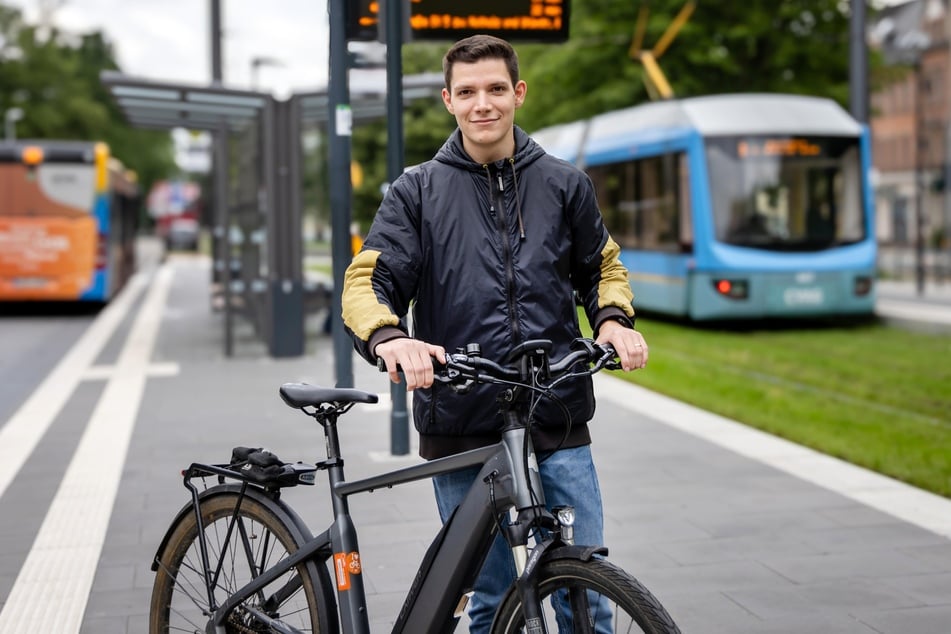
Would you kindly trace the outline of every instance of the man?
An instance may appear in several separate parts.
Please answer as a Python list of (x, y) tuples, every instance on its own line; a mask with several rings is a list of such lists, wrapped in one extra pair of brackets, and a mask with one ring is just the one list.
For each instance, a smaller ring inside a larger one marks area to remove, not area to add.
[[(383, 358), (392, 381), (400, 382), (397, 365), (401, 366), (408, 390), (416, 390), (412, 405), (423, 458), (432, 459), (498, 442), (501, 422), (492, 386), (480, 386), (463, 396), (433, 382), (432, 359), (473, 342), (481, 344), (484, 357), (500, 360), (515, 344), (531, 339), (552, 339), (557, 357), (580, 335), (575, 302), (576, 291), (599, 342), (613, 344), (624, 370), (644, 368), (649, 355), (643, 336), (633, 327), (632, 297), (626, 269), (618, 261), (619, 249), (604, 227), (591, 182), (583, 172), (547, 153), (514, 124), (515, 111), (524, 103), (528, 86), (519, 78), (517, 54), (506, 41), (479, 34), (455, 43), (444, 56), (443, 103), (459, 125), (434, 158), (400, 176), (388, 190), (362, 248), (348, 269), (343, 294), (343, 318), (359, 353), (372, 363)], [(533, 440), (542, 459), (541, 472), (549, 505), (570, 504), (577, 508), (576, 543), (602, 544), (601, 496), (589, 449), (590, 437), (587, 425), (595, 410), (592, 383), (589, 378), (564, 384), (556, 393), (573, 415), (567, 436), (563, 414), (550, 402), (542, 402), (536, 413)], [(499, 537), (479, 577), (470, 609), (470, 632), (487, 632), (496, 608), (515, 575), (510, 554)], [(472, 469), (434, 478), (437, 501), (444, 522), (465, 495), (478, 470)], [(402, 318), (413, 304), (413, 337), (404, 328)]]

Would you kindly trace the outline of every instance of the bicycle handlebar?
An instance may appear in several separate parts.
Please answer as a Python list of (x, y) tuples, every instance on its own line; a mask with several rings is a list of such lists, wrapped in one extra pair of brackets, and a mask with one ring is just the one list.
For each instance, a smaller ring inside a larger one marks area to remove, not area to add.
[[(470, 344), (454, 353), (446, 353), (445, 364), (433, 358), (435, 381), (453, 385), (464, 385), (468, 383), (498, 383), (527, 385), (532, 375), (555, 380), (568, 373), (579, 363), (588, 364), (583, 373), (593, 374), (603, 369), (620, 369), (615, 350), (610, 344), (600, 344), (589, 338), (579, 338), (572, 342), (572, 351), (558, 359), (551, 359), (552, 342), (548, 340), (533, 340), (520, 344), (509, 353), (507, 361), (503, 364), (481, 356), (481, 350), (479, 344)], [(377, 359), (377, 365), (381, 372), (387, 372), (383, 359)], [(402, 371), (398, 365), (396, 371)]]

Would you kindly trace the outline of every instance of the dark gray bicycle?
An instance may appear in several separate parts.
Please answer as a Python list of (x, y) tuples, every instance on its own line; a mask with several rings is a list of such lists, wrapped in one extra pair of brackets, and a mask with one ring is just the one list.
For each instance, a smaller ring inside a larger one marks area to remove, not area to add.
[[(353, 389), (328, 388), (296, 383), (283, 384), (279, 392), (286, 403), (316, 419), (324, 429), (327, 458), (316, 464), (288, 463), (261, 449), (238, 447), (227, 464), (193, 464), (182, 473), (192, 499), (176, 516), (158, 549), (152, 568), (156, 572), (150, 612), (150, 633), (245, 634), (267, 632), (294, 634), (306, 632), (368, 634), (370, 630), (356, 530), (349, 513), (347, 497), (481, 464), (482, 470), (461, 505), (436, 535), (417, 572), (392, 632), (412, 634), (453, 632), (493, 540), (500, 530), (510, 545), (519, 576), (500, 605), (491, 628), (494, 633), (639, 632), (646, 634), (679, 634), (679, 629), (657, 599), (639, 581), (606, 560), (607, 550), (599, 545), (579, 545), (572, 542), (573, 508), (547, 509), (530, 433), (532, 407), (539, 397), (551, 397), (555, 385), (617, 365), (613, 348), (580, 338), (562, 359), (550, 359), (551, 341), (533, 340), (515, 347), (502, 364), (481, 357), (477, 344), (447, 356), (445, 365), (437, 364), (437, 380), (463, 392), (477, 382), (500, 385), (499, 402), (504, 424), (500, 443), (356, 481), (346, 482), (337, 430), (338, 417), (357, 403), (377, 403), (377, 395)], [(299, 516), (280, 498), (282, 488), (314, 483), (317, 470), (328, 472), (334, 520), (328, 529), (314, 538)], [(210, 479), (217, 484), (202, 490), (196, 482)]]

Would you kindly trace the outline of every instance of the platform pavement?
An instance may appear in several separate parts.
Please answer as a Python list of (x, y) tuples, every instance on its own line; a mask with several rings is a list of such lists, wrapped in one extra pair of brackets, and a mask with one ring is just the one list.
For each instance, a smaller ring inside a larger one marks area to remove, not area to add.
[(915, 281), (907, 279), (901, 280), (878, 280), (877, 286), (876, 314), (886, 321), (929, 332), (951, 333), (951, 282), (929, 280), (924, 283), (920, 292)]
[[(668, 422), (663, 411), (638, 413), (629, 406), (641, 392), (609, 377), (598, 383), (602, 396), (592, 428), (606, 511), (606, 541), (612, 559), (653, 589), (686, 633), (715, 634), (822, 632), (826, 634), (946, 634), (951, 631), (951, 539), (761, 462), (754, 440), (744, 455), (674, 425), (706, 420), (699, 415)], [(168, 522), (186, 498), (178, 473), (190, 461), (224, 461), (234, 445), (265, 445), (287, 460), (318, 460), (322, 447), (319, 430), (280, 401), (276, 387), (285, 380), (333, 384), (331, 340), (319, 334), (319, 324), (309, 329), (307, 355), (285, 360), (269, 359), (260, 343), (239, 322), (233, 358), (223, 358), (221, 317), (208, 310), (208, 262), (197, 258), (172, 258), (167, 265), (174, 273), (152, 362), (177, 365), (178, 372), (148, 379), (107, 535), (83, 621), (83, 633), (145, 633), (152, 574), (148, 564)], [(438, 524), (429, 483), (416, 483), (352, 498), (352, 513), (358, 527), (374, 632), (387, 632), (399, 608), (401, 595)], [(389, 389), (384, 376), (354, 357), (355, 386), (382, 394), (381, 405), (358, 407), (340, 426), (348, 476), (356, 478), (417, 460), (389, 455)], [(328, 518), (325, 485), (288, 491), (285, 497), (318, 533)], [(103, 352), (102, 364), (117, 352), (114, 345)]]

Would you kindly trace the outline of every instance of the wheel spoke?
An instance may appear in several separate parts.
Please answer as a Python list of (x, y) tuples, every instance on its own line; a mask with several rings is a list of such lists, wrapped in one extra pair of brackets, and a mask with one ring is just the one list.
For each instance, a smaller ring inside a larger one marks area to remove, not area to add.
[[(245, 498), (238, 513), (233, 512), (238, 495), (226, 494), (211, 497), (202, 503), (202, 521), (216, 600), (223, 602), (235, 592), (301, 546), (303, 539), (293, 526), (289, 526), (265, 505), (249, 497)], [(208, 604), (207, 576), (202, 569), (198, 533), (193, 513), (187, 513), (173, 531), (159, 563), (153, 593), (150, 626), (150, 634), (166, 634), (170, 632), (205, 632), (212, 611)], [(318, 606), (317, 578), (307, 571), (316, 568), (301, 564), (251, 596), (228, 615), (229, 631), (244, 632), (270, 631), (255, 614), (280, 621), (302, 632), (318, 632), (318, 609), (330, 610), (321, 602)]]

